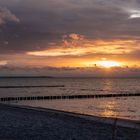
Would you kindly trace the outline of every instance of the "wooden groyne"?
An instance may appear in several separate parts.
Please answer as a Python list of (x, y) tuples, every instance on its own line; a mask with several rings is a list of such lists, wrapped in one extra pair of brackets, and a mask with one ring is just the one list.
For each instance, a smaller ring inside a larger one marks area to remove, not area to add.
[(38, 86), (0, 86), (0, 88), (33, 88), (46, 87), (50, 88), (59, 87), (66, 87), (63, 85), (40, 85)]
[(140, 93), (125, 93), (123, 94), (103, 94), (87, 95), (65, 95), (59, 96), (61, 95), (55, 96), (36, 96), (20, 97), (6, 97), (0, 98), (0, 102), (12, 101), (16, 101), (31, 100), (51, 100), (66, 99), (79, 99), (94, 98), (102, 98), (117, 97), (125, 97), (136, 96), (140, 96)]

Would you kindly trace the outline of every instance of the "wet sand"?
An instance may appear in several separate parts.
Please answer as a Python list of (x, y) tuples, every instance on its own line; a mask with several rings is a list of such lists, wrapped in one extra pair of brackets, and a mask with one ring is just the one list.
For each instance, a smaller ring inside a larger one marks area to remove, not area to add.
[(22, 107), (0, 104), (0, 140), (111, 140), (114, 136), (116, 140), (139, 140), (140, 138), (140, 126), (139, 122), (120, 120), (117, 121), (117, 130), (114, 126), (115, 121), (112, 119), (103, 118), (91, 116), (86, 116), (78, 114), (70, 113), (48, 109), (35, 108), (27, 107)]

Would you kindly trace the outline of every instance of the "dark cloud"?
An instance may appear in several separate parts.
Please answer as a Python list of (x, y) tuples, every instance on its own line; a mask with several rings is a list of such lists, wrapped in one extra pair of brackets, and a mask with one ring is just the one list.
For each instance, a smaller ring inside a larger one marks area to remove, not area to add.
[(32, 31), (28, 29), (29, 28), (23, 25), (24, 24), (19, 24), (7, 23), (7, 24), (1, 27), (0, 30), (0, 53), (8, 53), (6, 54), (13, 53), (21, 53), (21, 52), (25, 53), (26, 51), (30, 51), (36, 49), (34, 50), (39, 50), (47, 47), (50, 42), (56, 41), (60, 40), (61, 35), (58, 33), (46, 32), (42, 32)]
[[(129, 15), (128, 11), (123, 9), (127, 9), (129, 10), (130, 8), (134, 9), (138, 4), (132, 0), (123, 1), (119, 0), (118, 1), (114, 0), (109, 0), (105, 1), (101, 0), (100, 1), (94, 0), (86, 0), (88, 1), (80, 0), (75, 1), (73, 0), (41, 0), (39, 3), (38, 0), (10, 0), (8, 4), (8, 0), (5, 2), (5, 6), (7, 6), (15, 12), (19, 17), (20, 15), (21, 21), (25, 24), (29, 26), (27, 27), (31, 29), (34, 31), (39, 31), (46, 32), (44, 31), (72, 32), (76, 32), (80, 34), (86, 34), (90, 36), (95, 37), (101, 38), (106, 37), (107, 33), (109, 38), (110, 37), (114, 34), (117, 36), (121, 35), (133, 35), (133, 33), (131, 33), (130, 29), (134, 31), (131, 32), (136, 32), (136, 30), (140, 21), (139, 20), (135, 21), (131, 21), (128, 19)], [(4, 6), (4, 2), (2, 2), (3, 4)]]
[(16, 23), (20, 22), (19, 18), (16, 17), (11, 11), (6, 8), (4, 8), (0, 7), (0, 26), (4, 25), (2, 24), (7, 24), (5, 23), (10, 21), (13, 22), (18, 22)]
[[(125, 53), (120, 56), (135, 59), (139, 59), (139, 52), (140, 28), (139, 29), (140, 21), (140, 17), (134, 18), (130, 17), (138, 16), (140, 11), (140, 0), (77, 0), (0, 0), (0, 53), (1, 59), (5, 54), (4, 60), (6, 60), (6, 55), (9, 60), (9, 54), (25, 54), (30, 51), (39, 51), (44, 50), (53, 45), (49, 45), (52, 43), (56, 48), (56, 44), (60, 45), (63, 40), (64, 35), (69, 35), (72, 33), (79, 35), (84, 35), (86, 39), (95, 40), (99, 39), (104, 41), (113, 40), (131, 40), (135, 42), (134, 44), (128, 44), (128, 48), (132, 51), (126, 55)], [(118, 46), (118, 51), (123, 50), (125, 51), (126, 46)], [(94, 55), (96, 53), (92, 52), (92, 54), (97, 57), (99, 54)]]

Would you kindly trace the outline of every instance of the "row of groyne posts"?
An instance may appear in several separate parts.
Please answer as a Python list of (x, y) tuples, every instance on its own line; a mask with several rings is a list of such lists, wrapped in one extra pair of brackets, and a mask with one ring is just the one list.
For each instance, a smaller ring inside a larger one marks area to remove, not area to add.
[(36, 96), (20, 97), (4, 97), (0, 98), (1, 103), (2, 102), (11, 101), (17, 101), (32, 100), (51, 100), (66, 99), (79, 99), (94, 98), (102, 98), (117, 97), (123, 97), (136, 96), (140, 96), (140, 93), (124, 93), (120, 94), (103, 94), (87, 95), (66, 95), (50, 96)]

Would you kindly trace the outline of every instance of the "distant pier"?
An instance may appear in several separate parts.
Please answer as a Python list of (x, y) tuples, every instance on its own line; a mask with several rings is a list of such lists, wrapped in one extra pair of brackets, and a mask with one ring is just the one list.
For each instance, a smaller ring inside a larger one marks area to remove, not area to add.
[(67, 99), (80, 99), (95, 98), (103, 98), (118, 97), (125, 97), (136, 96), (140, 96), (140, 93), (124, 93), (122, 94), (103, 94), (87, 95), (64, 95), (60, 96), (62, 95), (54, 96), (36, 96), (20, 97), (4, 97), (0, 98), (0, 102), (13, 101), (19, 101), (34, 100), (52, 100)]

